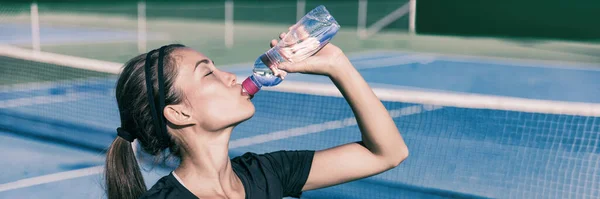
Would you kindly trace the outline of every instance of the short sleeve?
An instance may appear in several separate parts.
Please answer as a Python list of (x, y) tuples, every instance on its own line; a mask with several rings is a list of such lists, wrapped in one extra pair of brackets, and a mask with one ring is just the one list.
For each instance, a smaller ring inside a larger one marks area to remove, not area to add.
[(278, 151), (264, 154), (263, 157), (270, 162), (274, 174), (278, 177), (282, 184), (284, 197), (290, 196), (293, 197), (300, 197), (302, 189), (306, 182), (311, 168), (313, 158), (314, 156), (314, 151), (303, 150), (305, 151)]

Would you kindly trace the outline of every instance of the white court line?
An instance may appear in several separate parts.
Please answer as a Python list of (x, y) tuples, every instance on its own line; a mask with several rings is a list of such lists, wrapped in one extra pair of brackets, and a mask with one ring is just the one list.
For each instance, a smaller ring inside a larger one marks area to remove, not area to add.
[[(295, 128), (264, 134), (259, 135), (251, 137), (238, 139), (230, 141), (230, 149), (253, 145), (260, 144), (272, 141), (285, 139), (293, 137), (316, 133), (318, 133), (329, 130), (339, 129), (352, 126), (357, 125), (356, 117), (349, 117), (343, 119), (332, 121)], [(429, 111), (435, 110), (443, 108), (439, 106), (419, 105), (415, 105), (398, 109), (390, 110), (389, 113), (392, 118), (396, 118), (406, 116), (422, 113)]]
[(396, 66), (399, 67), (403, 65), (415, 63), (424, 64), (428, 64), (432, 62), (436, 61), (437, 57), (430, 55), (410, 54), (408, 55), (403, 55), (377, 59), (371, 60), (361, 60), (352, 62), (356, 69), (360, 70), (361, 69), (366, 69), (379, 68)]
[(540, 68), (555, 69), (560, 69), (578, 71), (600, 71), (600, 64), (562, 61), (533, 60), (510, 58), (503, 58), (468, 56), (456, 56), (440, 55), (438, 57), (438, 61), (446, 61), (461, 62), (481, 64), (483, 65), (488, 64), (493, 64), (505, 66), (522, 67)]
[(600, 71), (600, 64), (596, 63), (571, 61), (551, 60), (532, 59), (520, 58), (512, 58), (500, 57), (477, 55), (478, 56), (471, 55), (451, 54), (409, 51), (395, 50), (377, 50), (373, 52), (392, 54), (397, 52), (399, 55), (414, 54), (436, 57), (437, 61), (450, 61), (474, 63), (485, 64), (495, 64), (509, 66), (544, 68), (569, 69), (570, 70), (579, 70)]
[(109, 81), (116, 78), (110, 77), (88, 77), (86, 78), (82, 78), (65, 80), (51, 81), (37, 82), (33, 82), (14, 84), (4, 85), (0, 85), (0, 93), (20, 92), (37, 90), (50, 89), (62, 86), (66, 88), (68, 87), (72, 87), (80, 85), (99, 84), (106, 84), (107, 79)]
[[(64, 95), (37, 96), (36, 97), (22, 98), (0, 101), (0, 110), (4, 109), (37, 105), (59, 103), (70, 102), (87, 99), (96, 98), (106, 97), (108, 95), (103, 92), (74, 92), (72, 93), (68, 93)], [(105, 123), (99, 122), (95, 120), (86, 120), (85, 122), (81, 121), (78, 123), (88, 126), (96, 128), (107, 129), (114, 129), (111, 127), (107, 127)], [(110, 89), (109, 93), (114, 93), (114, 89)]]
[[(229, 148), (231, 149), (285, 139), (293, 137), (316, 133), (358, 125), (354, 117), (349, 117), (343, 119), (316, 124), (280, 131), (259, 135), (251, 137), (238, 139), (230, 141)], [(23, 179), (8, 183), (0, 184), (0, 192), (23, 188), (48, 183), (66, 180), (76, 178), (99, 174), (104, 172), (104, 165), (87, 168), (51, 174), (35, 177)], [(438, 106), (420, 105), (415, 105), (398, 109), (390, 110), (389, 113), (392, 118), (397, 118), (426, 112), (443, 108)]]
[(98, 71), (103, 72), (117, 74), (121, 71), (122, 64), (111, 62), (78, 57), (64, 55), (60, 54), (44, 52), (34, 52), (30, 50), (7, 45), (0, 45), (0, 55), (5, 56), (24, 59), (34, 61), (45, 63), (49, 63), (58, 65), (69, 66), (75, 68)]
[(23, 179), (8, 183), (0, 184), (0, 192), (2, 192), (21, 188), (28, 187), (36, 185), (49, 183), (59, 181), (76, 178), (88, 176), (98, 174), (104, 172), (104, 166), (93, 166), (95, 167), (90, 167), (82, 169), (75, 170), (56, 173), (35, 177)]
[(8, 100), (0, 101), (0, 109), (9, 108), (28, 106), (35, 105), (45, 104), (58, 103), (64, 102), (75, 101), (83, 99), (98, 97), (103, 95), (96, 92), (73, 92), (71, 93), (67, 93), (63, 95), (48, 95), (40, 96), (25, 98), (20, 98)]
[(72, 94), (63, 95), (41, 96), (32, 97), (28, 98), (23, 98), (8, 100), (0, 101), (0, 109), (17, 107), (35, 105), (43, 104), (58, 103), (63, 102), (74, 101), (86, 98), (85, 95), (76, 94), (74, 93), (70, 93)]

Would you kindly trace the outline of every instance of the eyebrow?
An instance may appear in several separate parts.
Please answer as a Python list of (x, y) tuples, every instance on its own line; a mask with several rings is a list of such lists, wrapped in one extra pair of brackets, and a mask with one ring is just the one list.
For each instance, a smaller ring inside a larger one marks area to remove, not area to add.
[(207, 59), (203, 59), (199, 61), (195, 64), (195, 66), (194, 70), (196, 70), (197, 67), (201, 64), (208, 64), (209, 62), (209, 60)]

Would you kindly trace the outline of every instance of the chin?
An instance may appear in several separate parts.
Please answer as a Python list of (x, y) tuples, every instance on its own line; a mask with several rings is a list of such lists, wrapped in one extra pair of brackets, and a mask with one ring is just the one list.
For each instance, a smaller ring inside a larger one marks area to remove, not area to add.
[(251, 108), (244, 110), (240, 114), (236, 121), (233, 125), (234, 126), (236, 126), (241, 123), (248, 120), (254, 116), (255, 110), (254, 106), (251, 107)]
[(242, 122), (247, 120), (253, 117), (254, 113), (255, 113), (255, 109), (253, 105), (251, 108), (251, 109), (248, 110), (245, 114), (243, 118)]
[(245, 111), (244, 109), (245, 115), (247, 118), (246, 120), (251, 118), (254, 114), (256, 110), (255, 111), (255, 106), (251, 103), (246, 107), (244, 107)]

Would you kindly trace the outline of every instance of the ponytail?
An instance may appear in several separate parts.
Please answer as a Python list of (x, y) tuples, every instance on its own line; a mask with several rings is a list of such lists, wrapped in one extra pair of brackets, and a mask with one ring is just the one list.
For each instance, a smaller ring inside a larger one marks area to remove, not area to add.
[(112, 143), (106, 155), (106, 166), (105, 171), (106, 193), (109, 199), (138, 199), (146, 190), (146, 186), (134, 153), (131, 142), (128, 141), (121, 137), (117, 137)]

